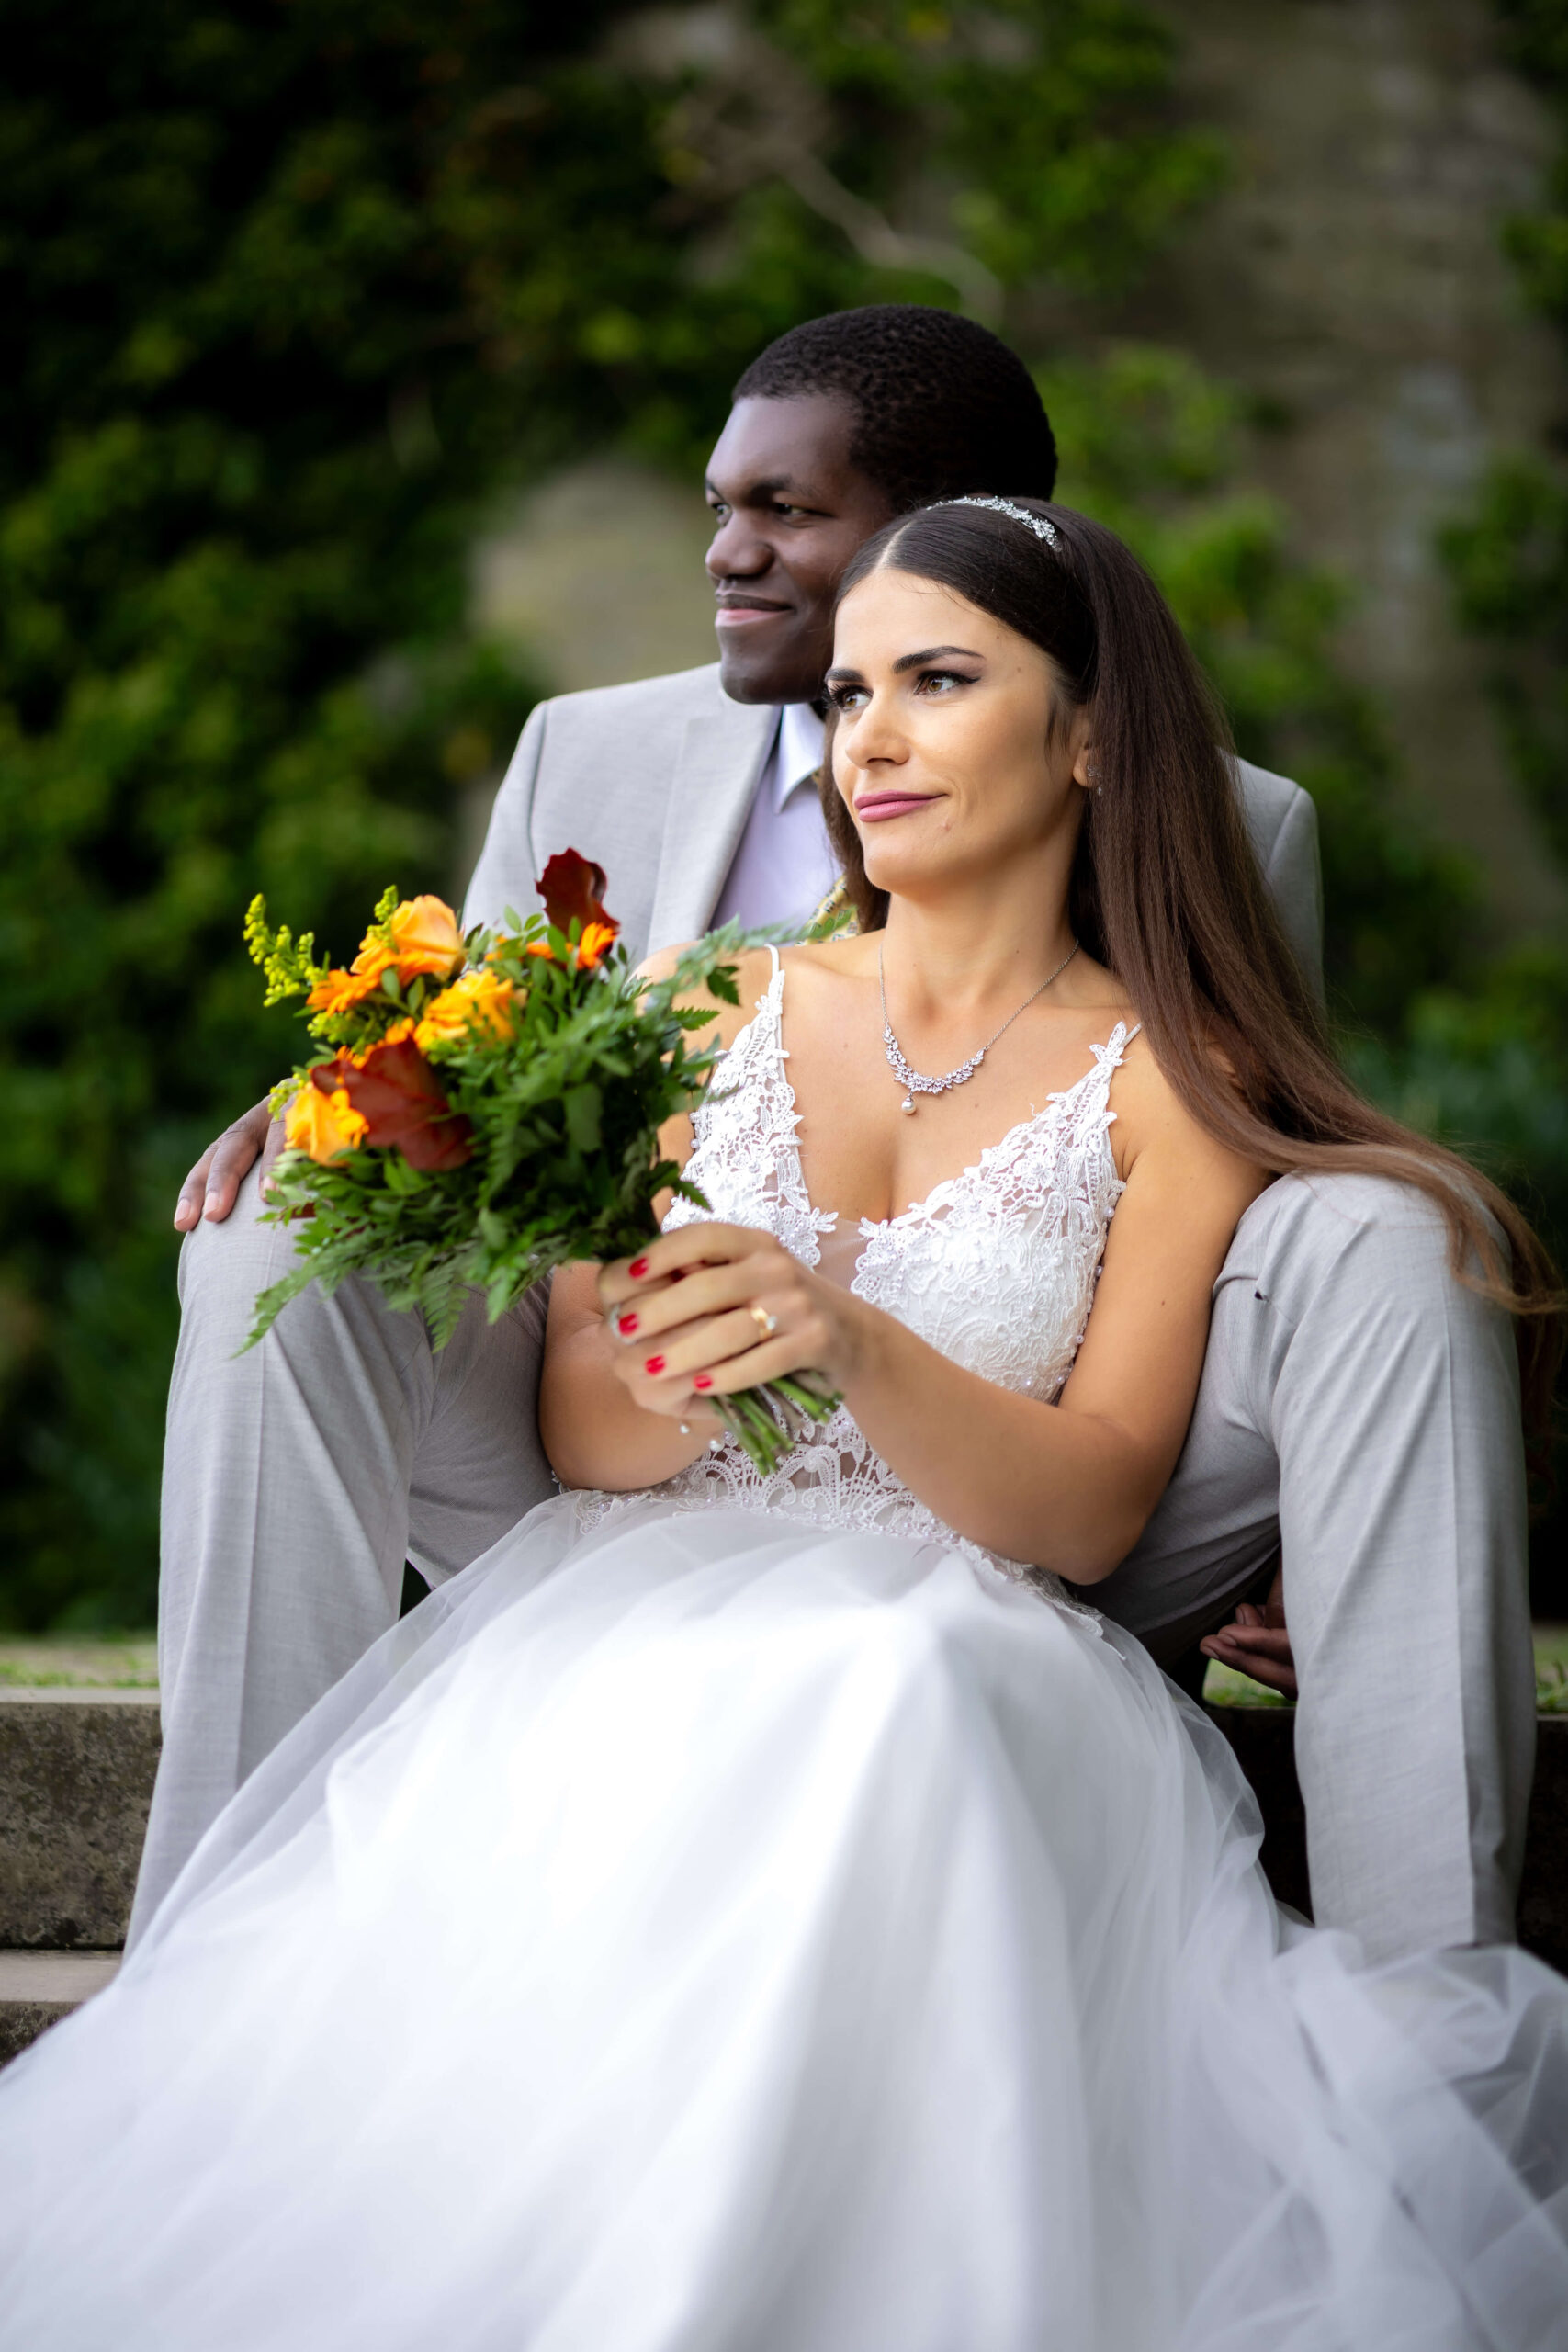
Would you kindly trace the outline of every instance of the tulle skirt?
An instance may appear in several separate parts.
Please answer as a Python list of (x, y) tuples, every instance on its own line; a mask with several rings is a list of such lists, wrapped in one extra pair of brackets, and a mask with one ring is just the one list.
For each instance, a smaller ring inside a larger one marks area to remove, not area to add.
[(1562, 2352), (1568, 2323), (1568, 1984), (1517, 1952), (1494, 1950), (1364, 1970), (1353, 1943), (1279, 1916), (1257, 1865), (1258, 1818), (1225, 1744), (1125, 1636), (944, 1546), (752, 1512), (641, 1503), (582, 1536), (570, 1498), (547, 1504), (387, 1636), (241, 1792), (108, 1989), (0, 2077), (0, 2345), (12, 2352)]

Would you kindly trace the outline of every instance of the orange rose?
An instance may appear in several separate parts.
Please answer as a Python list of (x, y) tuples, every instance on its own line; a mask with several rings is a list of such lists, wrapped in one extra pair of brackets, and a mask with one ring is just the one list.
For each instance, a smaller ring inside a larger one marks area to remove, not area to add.
[(512, 1009), (516, 993), (511, 982), (491, 971), (469, 971), (464, 973), (429, 1004), (413, 1033), (418, 1046), (426, 1052), (434, 1045), (461, 1042), (474, 1034), (502, 1039), (513, 1035), (514, 1023)]
[(405, 985), (418, 976), (449, 977), (464, 961), (464, 942), (452, 910), (433, 895), (423, 895), (397, 906), (389, 921), (400, 979)]
[(346, 1092), (339, 1086), (328, 1094), (307, 1080), (289, 1105), (286, 1119), (286, 1138), (288, 1148), (302, 1151), (317, 1164), (326, 1164), (344, 1151), (357, 1148), (367, 1131), (367, 1119), (351, 1106)]
[(395, 953), (377, 933), (367, 933), (351, 967), (352, 973), (366, 984), (367, 992), (378, 984), (382, 974), (396, 964)]

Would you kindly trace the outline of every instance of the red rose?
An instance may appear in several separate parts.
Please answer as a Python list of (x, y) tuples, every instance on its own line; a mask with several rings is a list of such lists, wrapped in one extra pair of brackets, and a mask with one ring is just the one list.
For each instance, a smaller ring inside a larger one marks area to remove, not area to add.
[[(620, 925), (608, 915), (601, 900), (606, 879), (604, 868), (570, 849), (551, 858), (536, 885), (551, 925), (566, 934), (574, 920), (580, 924), (580, 936), (596, 924), (605, 933), (604, 948), (618, 933)], [(603, 956), (603, 947), (594, 962)]]
[(315, 1085), (329, 1095), (340, 1086), (366, 1124), (361, 1141), (366, 1146), (399, 1148), (412, 1166), (425, 1172), (442, 1172), (463, 1165), (472, 1155), (472, 1135), (468, 1121), (452, 1114), (432, 1067), (412, 1039), (374, 1046), (356, 1062), (342, 1053), (334, 1062), (317, 1067), (311, 1073)]

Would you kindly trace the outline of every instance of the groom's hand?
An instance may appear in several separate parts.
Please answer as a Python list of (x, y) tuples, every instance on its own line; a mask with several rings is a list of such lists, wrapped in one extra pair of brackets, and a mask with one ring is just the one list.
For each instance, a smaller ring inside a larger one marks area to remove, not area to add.
[(1281, 1571), (1277, 1573), (1266, 1602), (1261, 1606), (1245, 1602), (1239, 1605), (1234, 1621), (1200, 1643), (1201, 1653), (1294, 1701), (1299, 1693), (1283, 1601)]
[(195, 1164), (181, 1188), (174, 1217), (175, 1227), (183, 1233), (191, 1231), (202, 1218), (214, 1223), (225, 1220), (231, 1211), (242, 1182), (259, 1156), (263, 1163), (263, 1185), (283, 1146), (283, 1124), (270, 1118), (268, 1102), (265, 1099), (227, 1127)]

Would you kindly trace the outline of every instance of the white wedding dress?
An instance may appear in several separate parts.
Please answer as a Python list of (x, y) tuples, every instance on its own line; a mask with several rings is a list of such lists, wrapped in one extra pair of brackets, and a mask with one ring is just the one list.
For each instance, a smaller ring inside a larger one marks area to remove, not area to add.
[[(392, 1631), (256, 1773), (214, 1829), (111, 1987), (0, 2077), (0, 2343), (10, 2352), (1559, 2352), (1568, 2337), (1568, 1984), (1516, 1951), (1460, 1953), (1367, 1972), (1351, 1942), (1280, 1917), (1258, 1868), (1258, 1818), (1226, 1746), (1131, 1642), (1044, 1578), (961, 1542), (900, 1486), (841, 1413), (765, 1486), (728, 1450), (650, 1494), (552, 1500)], [(1119, 1187), (1107, 1142), (1119, 1030), (1080, 1083), (903, 1216), (841, 1236), (802, 1184), (776, 976), (699, 1120), (694, 1172), (720, 1216), (763, 1226), (991, 1380), (1049, 1398), (1073, 1361)]]

